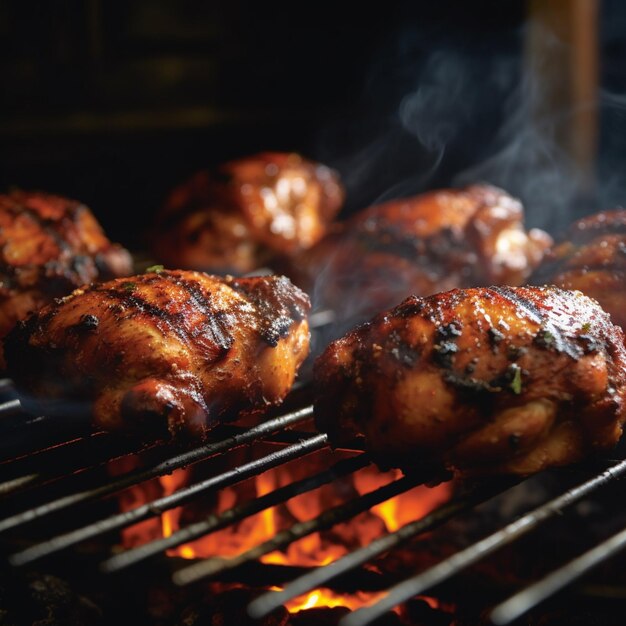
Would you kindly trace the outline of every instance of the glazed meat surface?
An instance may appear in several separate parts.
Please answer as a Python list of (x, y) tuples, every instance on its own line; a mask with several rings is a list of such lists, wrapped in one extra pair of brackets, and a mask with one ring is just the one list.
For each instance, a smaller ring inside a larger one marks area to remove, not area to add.
[(440, 464), (462, 473), (501, 473), (528, 474), (548, 467), (574, 463), (592, 452), (610, 449), (619, 439), (625, 417), (626, 354), (622, 332), (597, 303), (580, 293), (555, 288), (495, 287), (451, 291), (424, 298), (412, 296), (389, 312), (383, 313), (331, 344), (315, 363), (316, 402), (315, 412), (318, 428), (329, 433), (335, 444), (360, 434), (381, 464), (408, 468), (422, 464)]
[(341, 319), (356, 323), (364, 321), (377, 312), (395, 305), (411, 294), (423, 296), (457, 287), (469, 287), (493, 284), (520, 285), (540, 261), (551, 240), (547, 234), (537, 229), (526, 232), (523, 226), (523, 208), (520, 202), (501, 190), (487, 185), (478, 185), (456, 190), (440, 190), (371, 207), (344, 222), (316, 246), (295, 259), (289, 274), (296, 283), (312, 294), (314, 307), (333, 309)]
[(202, 171), (173, 191), (159, 217), (153, 236), (153, 249), (156, 256), (168, 266), (242, 274), (264, 265), (277, 255), (290, 256), (313, 245), (325, 234), (327, 226), (342, 205), (344, 194), (337, 175), (333, 170), (295, 154), (279, 153), (264, 153), (224, 164), (216, 173)]
[[(80, 202), (57, 196), (39, 192), (14, 191), (0, 196), (0, 338), (4, 337), (17, 321), (24, 318), (29, 312), (42, 307), (54, 298), (66, 295), (77, 287), (94, 280), (126, 276), (132, 272), (132, 259), (126, 250), (108, 240), (90, 210)], [(0, 353), (0, 368), (4, 359)]]
[(565, 289), (577, 289), (597, 300), (611, 316), (613, 322), (626, 329), (626, 210), (615, 210), (600, 213), (586, 217), (574, 223), (561, 241), (550, 252), (529, 281), (533, 284), (554, 284)]
[(49, 411), (66, 413), (72, 409), (91, 412), (96, 429), (132, 431), (148, 440), (188, 434), (200, 438), (214, 423), (279, 403), (291, 387), (299, 366), (308, 353), (308, 297), (283, 277), (223, 278), (190, 271), (164, 271), (101, 283), (79, 290), (34, 314), (18, 325), (6, 339), (6, 355), (10, 372), (26, 402)]

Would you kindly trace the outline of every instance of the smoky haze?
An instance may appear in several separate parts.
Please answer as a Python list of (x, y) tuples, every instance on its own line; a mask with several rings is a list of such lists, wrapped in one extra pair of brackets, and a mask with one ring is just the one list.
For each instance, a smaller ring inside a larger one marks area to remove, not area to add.
[[(586, 101), (554, 103), (554, 94), (566, 89), (567, 69), (544, 72), (552, 57), (564, 56), (565, 43), (545, 26), (527, 22), (506, 32), (466, 33), (462, 38), (422, 31), (414, 26), (403, 27), (385, 40), (369, 71), (363, 95), (359, 120), (345, 122), (338, 148), (337, 129), (327, 129), (322, 155), (334, 154), (330, 159), (343, 175), (348, 191), (347, 213), (394, 198), (404, 197), (435, 188), (486, 182), (500, 187), (524, 201), (527, 225), (543, 228), (557, 236), (572, 220), (595, 211), (623, 204), (626, 188), (620, 165), (626, 127), (626, 96), (601, 86), (596, 96)], [(599, 111), (600, 129), (596, 166), (585, 172), (572, 156), (567, 142), (581, 110)], [(618, 28), (626, 18), (612, 26), (610, 16), (603, 15), (600, 57), (601, 71), (610, 62), (602, 52), (616, 40), (626, 39)], [(531, 27), (543, 41), (539, 54), (530, 61), (524, 47)]]
[[(404, 26), (385, 41), (373, 62), (365, 84), (361, 112), (340, 129), (327, 129), (320, 154), (339, 169), (348, 190), (347, 216), (365, 207), (443, 187), (461, 187), (478, 183), (496, 185), (524, 202), (526, 226), (542, 228), (557, 238), (570, 223), (581, 216), (622, 204), (626, 189), (621, 171), (615, 169), (626, 122), (626, 96), (601, 88), (587, 99), (562, 98), (568, 87), (568, 67), (559, 67), (554, 60), (568, 58), (567, 44), (543, 24), (527, 21), (506, 31), (477, 33), (470, 30), (462, 36), (453, 37)], [(346, 322), (332, 332), (338, 334), (348, 328), (368, 305), (362, 299), (376, 301), (379, 289), (389, 291), (389, 281), (382, 285), (365, 281), (359, 274), (360, 262), (349, 269), (357, 273), (337, 279), (340, 269), (330, 253), (327, 266), (320, 268), (313, 294), (314, 305), (323, 302), (328, 280), (342, 282), (341, 301), (337, 306)], [(581, 113), (599, 113), (599, 144), (590, 148), (591, 163), (583, 163), (572, 147)], [(541, 44), (530, 55), (526, 46), (531, 34)], [(397, 293), (397, 304), (410, 293)], [(607, 119), (616, 132), (606, 132)]]

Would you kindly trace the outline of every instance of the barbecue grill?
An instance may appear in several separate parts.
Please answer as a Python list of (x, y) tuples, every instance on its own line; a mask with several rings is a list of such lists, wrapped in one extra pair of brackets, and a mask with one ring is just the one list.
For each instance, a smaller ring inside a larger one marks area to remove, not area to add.
[[(316, 453), (328, 447), (327, 435), (310, 430), (311, 406), (305, 406), (262, 422), (250, 428), (227, 425), (218, 426), (207, 443), (182, 451), (158, 445), (158, 460), (147, 466), (111, 478), (97, 470), (110, 460), (138, 452), (131, 442), (101, 433), (90, 435), (79, 422), (67, 423), (44, 416), (31, 416), (22, 411), (9, 380), (3, 380), (1, 386), (5, 400), (0, 406), (1, 426), (3, 431), (1, 496), (3, 505), (0, 534), (3, 538), (40, 520), (55, 519), (149, 479), (259, 441), (270, 442), (276, 449), (266, 454), (124, 512), (106, 512), (94, 521), (82, 522), (83, 517), (65, 515), (60, 530), (48, 531), (25, 547), (3, 540), (10, 568), (31, 568), (44, 559), (53, 558), (80, 544), (156, 516), (206, 494), (237, 484), (266, 470)], [(558, 516), (566, 508), (589, 498), (626, 473), (626, 461), (607, 461), (602, 467), (589, 463), (573, 471), (579, 482), (435, 565), (391, 587), (379, 601), (344, 617), (341, 626), (362, 626), (372, 622), (387, 611), (449, 579), (499, 549), (536, 530), (543, 523)], [(349, 574), (383, 553), (392, 551), (415, 537), (428, 532), (490, 500), (505, 495), (525, 482), (517, 478), (482, 480), (425, 515), (327, 565), (311, 569), (287, 583), (281, 591), (269, 591), (253, 600), (248, 609), (252, 617), (262, 617), (287, 601)], [(97, 566), (102, 580), (160, 554), (316, 488), (349, 475), (371, 463), (369, 455), (356, 447), (349, 449), (350, 454), (324, 470), (181, 528), (171, 535), (122, 552), (112, 552)], [(327, 509), (311, 520), (298, 522), (267, 541), (233, 557), (197, 560), (173, 571), (172, 581), (180, 587), (207, 578), (220, 580), (245, 565), (317, 531), (327, 529), (435, 477), (408, 474), (370, 492)], [(626, 545), (626, 529), (613, 535), (500, 604), (490, 614), (495, 624), (507, 624), (618, 552)], [(116, 539), (107, 539), (109, 548), (114, 547)]]
[[(589, 2), (456, 3), (400, 2), (355, 15), (353, 6), (313, 7), (299, 31), (290, 12), (272, 12), (262, 3), (139, 3), (64, 2), (40, 8), (38, 20), (26, 6), (0, 7), (5, 54), (0, 63), (10, 86), (2, 103), (1, 185), (45, 188), (79, 198), (94, 208), (111, 239), (141, 249), (141, 236), (167, 191), (199, 167), (267, 149), (297, 149), (350, 173), (347, 214), (384, 198), (486, 177), (525, 199), (534, 223), (556, 232), (566, 211), (568, 221), (593, 209), (623, 203), (623, 190), (615, 184), (615, 162), (621, 163), (623, 148), (617, 139), (624, 105), (618, 96), (611, 116), (597, 116), (598, 87), (622, 91), (621, 72), (600, 76), (597, 64), (624, 66), (621, 33), (609, 51), (596, 39), (621, 21), (617, 4)], [(330, 466), (269, 492), (193, 522), (170, 535), (120, 552), (117, 532), (300, 459), (315, 458), (329, 449), (328, 437), (312, 428), (310, 397), (295, 389), (280, 412), (253, 426), (219, 425), (204, 444), (182, 449), (164, 443), (144, 448), (135, 441), (92, 431), (88, 422), (67, 414), (66, 419), (25, 413), (10, 379), (0, 380), (0, 544), (5, 571), (35, 571), (99, 541), (99, 561), (80, 563), (103, 586), (180, 546), (322, 486), (348, 479), (372, 461), (355, 441)], [(293, 598), (323, 586), (385, 590), (384, 598), (343, 618), (342, 626), (366, 625), (399, 604), (452, 581), (500, 549), (534, 538), (549, 523), (564, 529), (563, 512), (581, 517), (576, 505), (599, 501), (626, 472), (622, 458), (555, 470), (527, 479), (483, 479), (459, 491), (436, 509), (326, 565), (313, 568), (264, 569), (264, 576), (283, 590), (268, 590), (248, 604), (249, 615), (260, 618)], [(447, 477), (409, 474), (298, 523), (239, 555), (174, 563), (156, 574), (165, 583), (185, 588), (204, 580), (226, 581), (251, 579), (261, 556), (346, 521), (392, 497)], [(552, 571), (490, 609), (490, 618), (499, 625), (511, 622), (624, 549), (626, 530), (612, 528), (588, 544), (577, 544), (578, 557), (562, 556)], [(479, 540), (467, 540), (459, 551), (398, 582), (368, 576), (367, 564), (455, 521), (471, 524), (479, 525)], [(125, 511), (118, 510), (117, 493), (215, 457), (224, 459), (224, 469)], [(407, 85), (369, 75), (368, 105), (378, 91), (372, 111), (362, 109), (356, 97), (364, 72), (358, 57), (378, 59), (382, 39), (400, 32), (405, 38), (388, 54), (414, 54), (405, 67), (382, 65), (383, 73), (408, 80)], [(519, 514), (498, 503), (511, 501), (546, 476), (558, 485)], [(389, 124), (389, 94), (403, 96), (392, 107), (425, 103), (401, 129)], [(460, 41), (460, 54), (428, 76), (424, 60), (448, 45), (447, 38)], [(526, 72), (536, 78), (520, 123), (508, 92), (524, 82)], [(106, 470), (112, 462), (141, 456), (144, 465), (113, 476)], [(495, 528), (482, 525), (479, 511), (493, 503), (500, 513)], [(232, 452), (248, 446), (254, 460), (231, 462)], [(555, 172), (542, 159), (547, 144), (548, 159), (575, 165)], [(424, 75), (438, 88), (418, 99)], [(528, 127), (541, 137), (525, 154)], [(165, 13), (155, 25), (148, 23), (156, 5)], [(461, 131), (436, 152), (451, 130)], [(494, 73), (502, 84), (479, 79)], [(503, 167), (479, 168), (483, 159)], [(289, 33), (290, 54), (284, 54), (285, 33)], [(468, 84), (456, 91), (459, 76)], [(438, 82), (446, 68), (452, 75)]]

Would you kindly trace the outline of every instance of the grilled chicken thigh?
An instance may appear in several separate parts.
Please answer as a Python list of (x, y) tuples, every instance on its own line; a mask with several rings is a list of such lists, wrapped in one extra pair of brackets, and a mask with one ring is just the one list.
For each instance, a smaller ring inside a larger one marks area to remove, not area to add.
[[(128, 252), (120, 246), (110, 242), (88, 208), (77, 201), (40, 192), (15, 191), (0, 196), (0, 339), (19, 321), (31, 311), (36, 310), (57, 297), (65, 295), (82, 284), (96, 280), (129, 275), (132, 271), (132, 261)], [(3, 358), (0, 352), (0, 367), (3, 367)]]
[(344, 193), (335, 171), (295, 154), (279, 153), (263, 153), (223, 165), (216, 173), (204, 171), (173, 191), (158, 219), (153, 238), (154, 254), (168, 266), (243, 274), (261, 266), (277, 255), (290, 256), (313, 245), (321, 238), (343, 202)]
[(487, 185), (477, 185), (457, 190), (440, 190), (371, 207), (334, 228), (333, 232), (310, 250), (296, 257), (286, 271), (296, 283), (312, 294), (314, 308), (329, 308), (350, 325), (364, 321), (379, 311), (395, 305), (411, 294), (423, 296), (457, 287), (469, 287), (493, 284), (520, 285), (540, 261), (546, 248), (551, 244), (551, 237), (537, 228), (526, 232), (523, 226), (523, 208), (520, 202), (501, 190)]
[(17, 326), (5, 341), (8, 368), (26, 402), (35, 400), (36, 407), (66, 412), (74, 405), (91, 410), (96, 428), (133, 431), (149, 438), (164, 438), (186, 432), (201, 437), (215, 422), (279, 403), (290, 389), (299, 366), (307, 354), (309, 336), (306, 315), (309, 308), (308, 297), (283, 277), (223, 278), (190, 271), (163, 271), (107, 282), (80, 289), (33, 315)]
[(411, 297), (389, 312), (380, 315), (331, 344), (315, 363), (316, 400), (315, 411), (318, 428), (329, 433), (335, 443), (360, 434), (382, 465), (407, 467), (433, 462), (464, 473), (505, 473), (528, 474), (547, 467), (577, 462), (591, 452), (608, 449), (618, 441), (626, 415), (626, 356), (622, 332), (596, 302), (580, 293), (555, 288), (493, 287), (451, 291), (424, 298)]
[(530, 279), (533, 284), (554, 284), (565, 289), (577, 289), (597, 300), (611, 316), (613, 322), (626, 329), (626, 209), (603, 212), (583, 218), (572, 225), (562, 241), (557, 244)]

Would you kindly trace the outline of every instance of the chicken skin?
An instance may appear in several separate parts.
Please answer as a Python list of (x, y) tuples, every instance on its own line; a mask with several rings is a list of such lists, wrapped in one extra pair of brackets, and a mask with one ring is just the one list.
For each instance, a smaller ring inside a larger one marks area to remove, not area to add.
[(158, 259), (170, 267), (242, 274), (263, 266), (276, 256), (290, 256), (313, 245), (325, 234), (327, 225), (334, 217), (343, 203), (344, 193), (335, 171), (295, 154), (281, 153), (263, 153), (225, 164), (216, 173), (200, 172), (172, 192), (157, 221), (153, 237), (153, 250)]
[[(79, 202), (58, 196), (37, 192), (14, 191), (0, 196), (0, 338), (4, 337), (17, 321), (24, 318), (29, 312), (40, 308), (57, 297), (66, 295), (79, 286), (97, 279), (107, 280), (132, 273), (132, 259), (124, 248), (109, 241), (89, 209)], [(4, 359), (0, 351), (0, 368), (4, 368)]]
[(577, 462), (590, 453), (609, 449), (619, 440), (626, 415), (626, 356), (622, 332), (596, 302), (582, 294), (553, 287), (493, 287), (451, 291), (423, 298), (413, 296), (331, 344), (314, 363), (316, 391), (315, 413), (317, 426), (328, 433), (335, 444), (360, 435), (382, 466), (398, 466), (407, 469), (424, 464), (442, 465), (461, 474), (506, 473), (525, 475), (542, 469)]
[(80, 289), (22, 321), (6, 339), (6, 353), (9, 370), (26, 402), (35, 408), (65, 413), (75, 408), (79, 413), (90, 411), (97, 429), (135, 433), (148, 440), (183, 436), (202, 437), (213, 424), (280, 403), (292, 385), (298, 368), (308, 353), (308, 298), (284, 277), (224, 278), (188, 271), (160, 271), (98, 284)]
[(379, 311), (393, 306), (411, 294), (423, 296), (457, 287), (468, 287), (493, 284), (521, 285), (540, 260), (552, 239), (538, 228), (525, 232), (523, 225), (523, 208), (520, 202), (501, 190), (487, 185), (477, 185), (461, 189), (440, 190), (371, 207), (339, 225), (315, 247), (294, 259), (291, 271), (286, 271), (297, 284), (312, 294), (314, 308), (331, 308), (341, 320), (347, 320), (350, 325), (364, 321)]
[(613, 322), (626, 330), (626, 210), (615, 210), (600, 213), (583, 218), (572, 225), (562, 241), (556, 245), (530, 279), (531, 284), (553, 284), (566, 289), (576, 289), (597, 300), (611, 316)]

